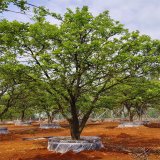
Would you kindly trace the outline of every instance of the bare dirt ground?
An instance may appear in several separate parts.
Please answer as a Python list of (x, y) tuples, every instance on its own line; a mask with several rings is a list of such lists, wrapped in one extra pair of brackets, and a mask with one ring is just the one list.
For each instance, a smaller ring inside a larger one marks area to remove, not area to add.
[(154, 125), (135, 128), (116, 128), (119, 123), (107, 122), (102, 123), (94, 123), (88, 124), (84, 130), (82, 135), (93, 136), (100, 136), (105, 148), (101, 150), (97, 151), (87, 151), (81, 152), (77, 154), (71, 152), (64, 154), (59, 154), (52, 152), (47, 151), (47, 139), (43, 140), (35, 140), (27, 141), (22, 138), (27, 138), (53, 136), (65, 136), (69, 135), (68, 125), (64, 123), (60, 125), (64, 128), (57, 129), (53, 129), (45, 130), (40, 129), (38, 124), (33, 124), (32, 126), (28, 126), (24, 127), (11, 125), (0, 125), (1, 128), (3, 126), (8, 127), (10, 133), (7, 135), (0, 135), (0, 160), (148, 160), (160, 160), (160, 129), (158, 126)]

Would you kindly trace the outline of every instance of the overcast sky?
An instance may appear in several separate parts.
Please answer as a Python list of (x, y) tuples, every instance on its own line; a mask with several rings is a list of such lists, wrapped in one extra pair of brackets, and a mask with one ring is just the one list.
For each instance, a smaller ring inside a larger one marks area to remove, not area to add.
[[(110, 12), (110, 16), (116, 20), (119, 20), (123, 25), (124, 23), (125, 27), (131, 30), (138, 30), (142, 33), (149, 35), (153, 38), (158, 39), (160, 39), (160, 0), (29, 0), (29, 2), (38, 6), (42, 5), (46, 7), (55, 12), (57, 12), (63, 14), (66, 10), (66, 8), (70, 8), (73, 9), (77, 7), (81, 7), (85, 5), (89, 6), (90, 11), (95, 15), (105, 10), (109, 10)], [(0, 15), (0, 18), (6, 18), (10, 20), (14, 20), (14, 19), (22, 21), (29, 21), (29, 16), (12, 13), (4, 13)], [(15, 11), (18, 9), (17, 8), (11, 5), (10, 9)], [(51, 17), (49, 20), (52, 22)]]

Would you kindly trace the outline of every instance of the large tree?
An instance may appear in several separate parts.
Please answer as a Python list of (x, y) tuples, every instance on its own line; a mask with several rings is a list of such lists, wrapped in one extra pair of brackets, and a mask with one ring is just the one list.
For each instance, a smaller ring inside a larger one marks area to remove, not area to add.
[(146, 75), (148, 72), (153, 71), (158, 67), (159, 63), (157, 56), (159, 53), (159, 41), (152, 41), (149, 37), (144, 35), (140, 36), (138, 32), (129, 33), (120, 23), (111, 19), (107, 11), (104, 12), (95, 17), (89, 12), (87, 7), (83, 7), (82, 9), (77, 8), (75, 12), (69, 9), (61, 19), (60, 25), (57, 26), (46, 21), (43, 12), (37, 12), (34, 24), (14, 22), (9, 22), (5, 20), (0, 23), (1, 34), (0, 34), (2, 50), (6, 52), (4, 48), (8, 48), (17, 58), (20, 62), (21, 58), (24, 62), (20, 63), (32, 69), (30, 74), (26, 73), (30, 80), (34, 81), (36, 85), (52, 95), (54, 100), (54, 104), (56, 103), (60, 111), (69, 122), (72, 139), (79, 139), (82, 131), (92, 111), (100, 104), (101, 98), (105, 95), (107, 91), (111, 89), (115, 86), (125, 82), (133, 77), (138, 77)]

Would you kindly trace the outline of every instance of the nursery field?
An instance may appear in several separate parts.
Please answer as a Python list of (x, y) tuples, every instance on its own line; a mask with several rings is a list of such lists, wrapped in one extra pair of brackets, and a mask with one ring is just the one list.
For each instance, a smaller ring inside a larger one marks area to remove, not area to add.
[[(103, 0), (92, 2), (91, 0), (79, 1), (70, 2), (66, 0), (54, 2), (55, 0), (38, 1), (26, 0), (0, 0), (0, 160), (160, 160), (160, 39), (159, 30), (156, 30), (148, 25), (148, 20), (155, 20), (155, 17), (144, 17), (151, 15), (145, 13), (153, 13), (153, 7), (158, 6), (153, 3), (149, 4), (141, 2), (136, 2), (134, 7), (133, 2), (113, 2), (113, 5), (109, 6), (110, 2)], [(143, 6), (148, 9), (142, 13), (137, 10), (137, 6)], [(130, 23), (133, 18), (142, 20), (143, 25), (139, 24), (134, 20)], [(157, 19), (152, 26), (157, 28)], [(110, 15), (108, 8), (113, 10)], [(126, 11), (132, 12), (124, 13), (124, 5)], [(126, 8), (129, 3), (131, 8)], [(141, 14), (136, 16), (134, 12)], [(145, 25), (150, 27), (145, 29)]]
[(143, 159), (156, 160), (160, 159), (160, 127), (153, 125), (145, 126), (134, 128), (117, 128), (118, 122), (88, 123), (87, 125), (82, 134), (82, 135), (93, 136), (100, 136), (104, 145), (104, 148), (98, 151), (84, 151), (76, 154), (76, 153), (69, 152), (65, 154), (60, 154), (48, 151), (47, 148), (47, 139), (31, 140), (25, 140), (25, 138), (43, 137), (54, 136), (63, 136), (70, 135), (69, 131), (69, 127), (66, 122), (61, 123), (62, 128), (56, 129), (49, 129), (45, 130), (39, 128), (39, 123), (34, 123), (30, 126), (0, 125), (0, 127), (4, 126), (9, 128), (9, 134), (5, 135), (0, 135), (0, 160), (61, 160), (135, 160), (139, 160)]

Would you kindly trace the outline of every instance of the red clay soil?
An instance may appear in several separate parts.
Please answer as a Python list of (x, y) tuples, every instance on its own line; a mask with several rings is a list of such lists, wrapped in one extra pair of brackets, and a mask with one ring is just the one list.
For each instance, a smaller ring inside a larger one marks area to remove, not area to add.
[(99, 151), (87, 151), (81, 152), (76, 154), (71, 152), (64, 154), (60, 154), (48, 151), (47, 148), (47, 140), (35, 140), (27, 141), (22, 138), (27, 138), (53, 136), (65, 136), (69, 135), (69, 130), (67, 124), (62, 124), (63, 128), (59, 129), (53, 129), (45, 130), (39, 129), (39, 125), (35, 124), (31, 126), (23, 127), (11, 125), (2, 125), (8, 128), (10, 133), (7, 135), (0, 135), (0, 160), (139, 160), (144, 157), (149, 153), (148, 160), (160, 160), (160, 128), (153, 128), (148, 127), (128, 128), (116, 128), (119, 123), (106, 122), (102, 123), (95, 124), (97, 123), (88, 124), (84, 131), (82, 135), (93, 136), (100, 136), (105, 148)]

